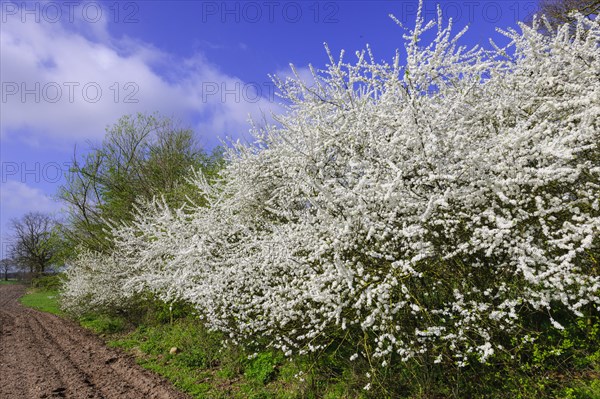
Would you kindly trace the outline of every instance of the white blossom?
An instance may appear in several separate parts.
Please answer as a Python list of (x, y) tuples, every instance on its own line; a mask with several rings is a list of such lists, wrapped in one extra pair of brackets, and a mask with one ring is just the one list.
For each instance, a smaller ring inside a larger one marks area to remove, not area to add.
[[(579, 24), (588, 34), (571, 36), (565, 28), (548, 37), (525, 25), (503, 33), (512, 41), (507, 48), (467, 50), (441, 21), (426, 23), (419, 14), (415, 28), (405, 34), (407, 59), (402, 67), (399, 54), (389, 63), (376, 63), (370, 50), (358, 52), (353, 63), (329, 54), (330, 63), (324, 71), (314, 71), (311, 86), (299, 79), (275, 80), (289, 110), (272, 125), (252, 127), (256, 145), (236, 145), (228, 151), (228, 163), (214, 187), (199, 175), (195, 181), (210, 205), (171, 210), (159, 200), (143, 205), (132, 224), (113, 228), (115, 252), (108, 254), (83, 253), (70, 268), (63, 298), (66, 307), (75, 310), (119, 306), (148, 291), (167, 303), (181, 300), (193, 305), (206, 325), (240, 341), (266, 337), (289, 355), (320, 350), (326, 346), (321, 339), (332, 331), (359, 330), (368, 339), (375, 358), (394, 354), (405, 360), (443, 346), (462, 367), (472, 355), (485, 363), (499, 346), (493, 339), (498, 331), (517, 332), (521, 306), (548, 312), (559, 306), (576, 314), (585, 303), (599, 305), (600, 279), (590, 271), (599, 252), (600, 132), (600, 22), (579, 18)], [(422, 34), (437, 24), (438, 30), (431, 44), (421, 44)]]

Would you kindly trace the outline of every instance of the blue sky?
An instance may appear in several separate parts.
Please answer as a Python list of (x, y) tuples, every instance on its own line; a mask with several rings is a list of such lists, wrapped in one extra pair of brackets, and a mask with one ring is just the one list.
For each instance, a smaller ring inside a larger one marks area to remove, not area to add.
[[(304, 76), (308, 66), (323, 67), (328, 60), (322, 44), (326, 41), (335, 55), (343, 48), (347, 51), (346, 59), (369, 43), (377, 59), (391, 60), (397, 49), (403, 49), (402, 30), (387, 16), (392, 13), (409, 28), (414, 23), (418, 0), (362, 1), (122, 1), (92, 2), (74, 1), (0, 2), (0, 76), (2, 93), (0, 101), (0, 154), (2, 169), (0, 197), (0, 228), (4, 252), (10, 218), (19, 218), (28, 211), (59, 212), (62, 205), (53, 200), (75, 148), (84, 150), (90, 142), (100, 143), (106, 128), (124, 114), (155, 111), (180, 119), (184, 125), (192, 127), (205, 147), (212, 148), (225, 138), (249, 139), (247, 117), (260, 118), (261, 112), (282, 112), (268, 74), (288, 75), (292, 62)], [(457, 31), (466, 25), (471, 26), (463, 41), (464, 45), (487, 44), (489, 36), (503, 42), (495, 28), (512, 26), (536, 10), (537, 1), (519, 0), (495, 1), (466, 1), (441, 1), (442, 12), (454, 20)], [(425, 18), (435, 18), (437, 1), (424, 1)]]

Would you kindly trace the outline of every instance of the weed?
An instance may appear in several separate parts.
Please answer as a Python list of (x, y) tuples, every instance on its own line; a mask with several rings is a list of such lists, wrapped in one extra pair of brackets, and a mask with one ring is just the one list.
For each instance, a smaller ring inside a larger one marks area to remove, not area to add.
[(125, 329), (126, 325), (126, 321), (121, 318), (111, 316), (107, 315), (86, 315), (79, 320), (80, 324), (84, 327), (90, 329), (96, 333), (101, 334), (113, 334), (121, 332)]
[(265, 384), (273, 379), (276, 374), (276, 367), (282, 360), (282, 355), (277, 355), (271, 352), (264, 352), (259, 354), (249, 361), (245, 371), (245, 376), (250, 380), (261, 384)]

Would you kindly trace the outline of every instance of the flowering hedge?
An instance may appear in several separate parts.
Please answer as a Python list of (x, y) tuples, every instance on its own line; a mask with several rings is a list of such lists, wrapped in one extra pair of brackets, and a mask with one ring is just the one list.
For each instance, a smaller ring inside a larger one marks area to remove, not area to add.
[[(201, 175), (194, 180), (210, 205), (171, 210), (159, 200), (143, 205), (132, 224), (113, 227), (115, 250), (110, 254), (83, 253), (68, 271), (69, 280), (62, 298), (67, 309), (78, 311), (122, 306), (139, 293), (150, 292), (166, 302), (183, 301), (193, 305), (209, 327), (226, 332), (233, 340), (267, 340), (289, 355), (318, 350), (335, 338), (346, 337), (356, 354), (383, 365), (429, 352), (437, 362), (446, 357), (462, 366), (472, 358), (484, 362), (502, 347), (500, 337), (510, 333), (528, 339), (519, 326), (531, 311), (544, 315), (555, 328), (561, 328), (556, 312), (598, 311), (600, 287), (598, 260), (600, 248), (600, 22), (580, 17), (577, 30), (571, 33), (566, 26), (551, 35), (542, 35), (534, 26), (501, 32), (512, 41), (506, 48), (468, 50), (458, 45), (459, 37), (440, 19), (426, 23), (419, 15), (415, 28), (405, 33), (406, 63), (401, 66), (399, 54), (390, 63), (376, 62), (370, 50), (357, 53), (354, 63), (328, 53), (331, 61), (324, 71), (313, 71), (312, 83), (299, 79), (275, 80), (289, 110), (272, 125), (251, 128), (256, 138), (255, 146), (236, 145), (228, 151), (228, 163), (217, 184), (208, 185)], [(422, 34), (436, 27), (435, 39), (422, 45)]]

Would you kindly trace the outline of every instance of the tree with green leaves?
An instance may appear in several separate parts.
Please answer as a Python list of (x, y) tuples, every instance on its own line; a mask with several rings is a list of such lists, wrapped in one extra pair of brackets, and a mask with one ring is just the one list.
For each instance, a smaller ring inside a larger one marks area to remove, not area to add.
[(70, 227), (66, 233), (72, 242), (96, 250), (104, 250), (111, 244), (106, 240), (108, 221), (120, 222), (132, 220), (131, 213), (139, 200), (162, 196), (171, 207), (181, 207), (190, 199), (202, 202), (187, 179), (195, 168), (210, 176), (214, 175), (220, 167), (222, 158), (219, 148), (210, 155), (200, 147), (192, 130), (181, 127), (170, 118), (139, 113), (135, 116), (127, 115), (120, 118), (114, 125), (107, 128), (106, 135), (101, 145), (91, 145), (86, 153), (80, 157), (75, 153), (73, 159), (73, 166), (67, 176), (67, 182), (59, 189), (59, 198), (68, 204), (70, 212)]

